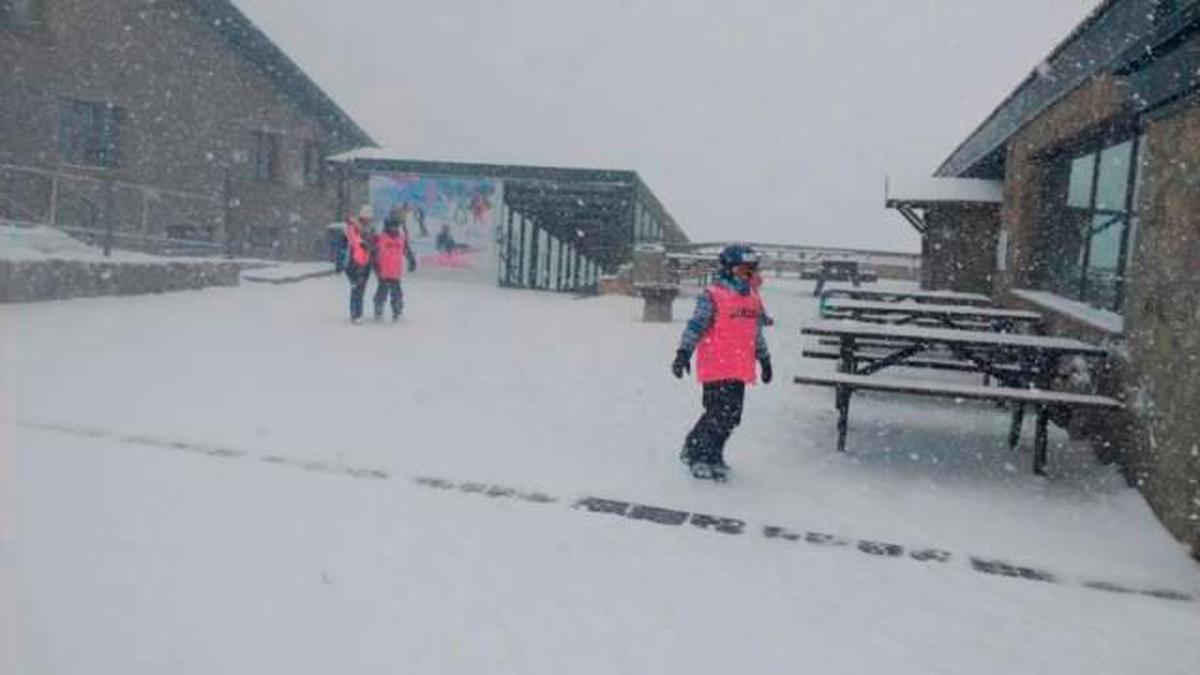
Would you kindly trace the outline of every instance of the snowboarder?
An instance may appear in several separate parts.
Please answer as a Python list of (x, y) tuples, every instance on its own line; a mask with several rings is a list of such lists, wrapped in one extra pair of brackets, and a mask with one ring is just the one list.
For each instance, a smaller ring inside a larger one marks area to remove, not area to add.
[(413, 272), (416, 268), (416, 260), (410, 246), (407, 231), (401, 231), (401, 219), (389, 217), (384, 222), (384, 232), (376, 238), (375, 270), (378, 282), (377, 290), (374, 296), (374, 319), (378, 321), (382, 320), (384, 303), (390, 297), (393, 321), (399, 320), (403, 310), (403, 293), (400, 282), (403, 274), (402, 260), (407, 263), (408, 272)]
[(348, 216), (346, 224), (346, 233), (348, 252), (348, 258), (345, 271), (351, 285), (350, 298), (350, 317), (352, 323), (360, 323), (362, 319), (364, 294), (371, 272), (371, 262), (374, 251), (374, 235), (371, 225), (374, 216), (370, 205), (363, 205), (357, 218)]
[(680, 456), (696, 478), (724, 480), (729, 472), (723, 454), (726, 441), (741, 419), (746, 385), (756, 382), (755, 360), (759, 366), (763, 383), (769, 383), (773, 376), (769, 352), (762, 330), (764, 313), (761, 298), (751, 282), (757, 271), (759, 256), (749, 246), (729, 245), (720, 253), (718, 278), (698, 299), (694, 313), (682, 335), (671, 372), (678, 378), (690, 370), (690, 358), (695, 351), (697, 376), (703, 387), (703, 413), (687, 437)]

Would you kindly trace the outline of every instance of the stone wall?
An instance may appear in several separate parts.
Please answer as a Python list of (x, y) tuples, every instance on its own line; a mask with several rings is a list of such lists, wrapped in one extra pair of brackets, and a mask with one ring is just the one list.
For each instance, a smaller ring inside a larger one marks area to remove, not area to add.
[(1130, 384), (1137, 397), (1132, 402), (1141, 422), (1129, 430), (1125, 460), (1133, 477), (1169, 528), (1190, 544), (1200, 557), (1200, 169), (1200, 102), (1193, 100), (1190, 105), (1145, 125), (1147, 151), (1140, 203), (1141, 213), (1125, 315), (1132, 367)]
[(0, 258), (0, 303), (28, 302), (83, 297), (130, 295), (197, 289), (214, 286), (238, 286), (240, 279), (240, 265), (232, 262), (188, 262), (154, 263), (101, 262), (67, 260), (17, 260)]
[(923, 258), (922, 287), (989, 294), (992, 290), (996, 243), (999, 229), (999, 210), (997, 206), (987, 205), (949, 204), (928, 209), (925, 218), (926, 228), (924, 244), (929, 255)]
[[(1140, 123), (1147, 144), (1138, 209), (1141, 215), (1137, 227), (1123, 311), (1125, 334), (1116, 336), (1042, 307), (1029, 307), (1047, 315), (1047, 332), (1107, 345), (1114, 354), (1095, 374), (1099, 391), (1126, 401), (1122, 413), (1086, 418), (1072, 425), (1072, 433), (1090, 436), (1101, 459), (1119, 460), (1130, 482), (1141, 490), (1165, 526), (1200, 558), (1200, 171), (1200, 102), (1193, 98)], [(1006, 199), (1001, 222), (1009, 237), (1007, 270), (997, 275), (993, 295), (1006, 306), (1024, 304), (1006, 291), (1033, 285), (1041, 267), (1056, 262), (1042, 257), (1039, 249), (1050, 206), (1046, 200), (1050, 157), (1103, 134), (1133, 133), (1140, 121), (1131, 111), (1125, 86), (1117, 78), (1099, 77), (1088, 82), (1036, 118), (1009, 141), (1006, 165)]]

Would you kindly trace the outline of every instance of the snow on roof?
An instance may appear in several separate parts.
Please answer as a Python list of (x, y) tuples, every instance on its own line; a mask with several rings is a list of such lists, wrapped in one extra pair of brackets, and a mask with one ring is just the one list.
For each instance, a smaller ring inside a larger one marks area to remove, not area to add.
[(956, 202), (961, 203), (1003, 203), (1003, 182), (996, 180), (938, 177), (889, 176), (885, 180), (885, 203), (889, 208), (899, 204), (919, 204)]

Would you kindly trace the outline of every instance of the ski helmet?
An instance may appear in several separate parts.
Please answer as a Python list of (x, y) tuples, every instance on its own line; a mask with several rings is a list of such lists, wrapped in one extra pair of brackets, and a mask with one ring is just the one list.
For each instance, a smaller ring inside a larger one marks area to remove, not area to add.
[(724, 248), (719, 255), (718, 260), (720, 266), (723, 271), (730, 271), (736, 267), (746, 265), (757, 268), (760, 262), (760, 255), (750, 247), (742, 244), (732, 244)]

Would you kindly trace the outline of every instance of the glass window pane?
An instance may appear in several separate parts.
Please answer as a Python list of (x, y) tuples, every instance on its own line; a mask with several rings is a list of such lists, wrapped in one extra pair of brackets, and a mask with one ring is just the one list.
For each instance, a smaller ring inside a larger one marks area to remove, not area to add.
[(1131, 165), (1132, 141), (1128, 141), (1105, 149), (1100, 153), (1099, 168), (1099, 177), (1097, 183), (1096, 208), (1110, 210), (1126, 210), (1126, 199)]
[(1080, 208), (1088, 208), (1091, 204), (1091, 193), (1095, 164), (1095, 154), (1090, 154), (1071, 161), (1067, 205)]
[(1126, 217), (1108, 214), (1094, 214), (1092, 221), (1092, 233), (1089, 244), (1086, 300), (1094, 305), (1105, 308), (1112, 308), (1117, 292), (1121, 242), (1126, 228)]
[(1042, 245), (1038, 247), (1038, 268), (1043, 281), (1039, 287), (1065, 297), (1079, 299), (1082, 275), (1083, 254), (1086, 243), (1085, 231), (1090, 220), (1090, 212), (1076, 209), (1065, 209), (1056, 216), (1054, 226), (1046, 230)]

